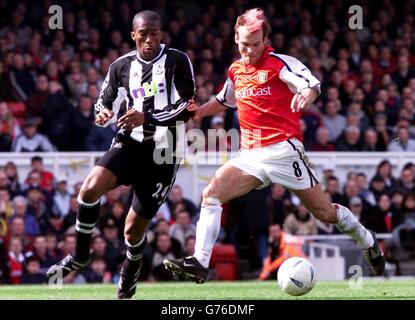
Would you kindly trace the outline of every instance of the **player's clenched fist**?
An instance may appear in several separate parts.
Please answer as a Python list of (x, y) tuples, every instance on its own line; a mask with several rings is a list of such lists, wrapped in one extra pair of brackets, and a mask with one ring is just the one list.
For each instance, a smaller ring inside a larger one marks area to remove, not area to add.
[(201, 117), (200, 112), (199, 105), (197, 105), (193, 99), (188, 100), (189, 104), (187, 108), (188, 111), (193, 112), (193, 114), (192, 118), (195, 120), (199, 120)]
[(126, 114), (121, 117), (118, 121), (117, 126), (126, 130), (132, 130), (133, 128), (141, 126), (144, 122), (145, 118), (144, 113), (139, 111), (132, 108), (128, 110)]
[(294, 112), (298, 112), (305, 108), (307, 105), (307, 101), (305, 97), (301, 94), (295, 94), (291, 102), (291, 110)]
[(319, 91), (314, 88), (307, 88), (302, 90), (300, 94), (295, 94), (292, 99), (291, 104), (291, 108), (292, 112), (298, 112), (305, 108), (317, 98), (319, 94)]
[(95, 122), (96, 124), (101, 126), (103, 125), (109, 120), (113, 117), (113, 111), (106, 108), (104, 108), (97, 114), (95, 118)]

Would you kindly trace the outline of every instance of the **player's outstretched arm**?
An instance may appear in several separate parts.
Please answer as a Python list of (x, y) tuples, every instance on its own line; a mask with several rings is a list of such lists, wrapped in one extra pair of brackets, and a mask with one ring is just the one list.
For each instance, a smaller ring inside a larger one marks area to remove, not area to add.
[(300, 94), (295, 94), (291, 102), (291, 110), (294, 112), (298, 112), (305, 108), (316, 100), (319, 95), (319, 91), (317, 89), (313, 88), (307, 88), (302, 90)]
[(199, 106), (193, 101), (195, 100), (189, 100), (189, 106), (187, 107), (187, 111), (194, 112), (194, 114), (193, 119), (197, 120), (206, 116), (216, 115), (217, 114), (225, 110), (227, 108), (219, 102), (215, 97), (201, 106)]

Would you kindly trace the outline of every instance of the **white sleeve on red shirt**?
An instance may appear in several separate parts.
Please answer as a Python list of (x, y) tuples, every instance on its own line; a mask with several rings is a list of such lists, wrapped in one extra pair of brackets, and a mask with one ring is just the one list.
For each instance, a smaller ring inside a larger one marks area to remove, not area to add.
[(228, 77), (221, 91), (216, 95), (216, 99), (223, 105), (226, 107), (232, 108), (236, 108), (236, 99), (235, 95), (234, 86), (232, 80)]
[(296, 93), (301, 93), (301, 91), (307, 88), (313, 88), (317, 90), (320, 95), (321, 91), (321, 83), (316, 77), (312, 75), (309, 69), (301, 62), (297, 59), (293, 57), (286, 55), (271, 53), (269, 54), (277, 58), (284, 63), (284, 67), (280, 71), (279, 78), (287, 84), (291, 92)]

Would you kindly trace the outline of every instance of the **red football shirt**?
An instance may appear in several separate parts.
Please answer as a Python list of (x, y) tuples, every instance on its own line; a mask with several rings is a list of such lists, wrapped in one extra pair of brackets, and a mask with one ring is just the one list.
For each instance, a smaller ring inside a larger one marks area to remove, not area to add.
[(306, 66), (293, 57), (274, 53), (273, 48), (266, 46), (261, 57), (255, 65), (247, 65), (240, 60), (236, 61), (230, 66), (227, 80), (222, 90), (216, 97), (218, 101), (228, 107), (237, 107), (241, 131), (241, 141), (242, 149), (264, 146), (287, 140), (292, 137), (302, 140), (302, 134), (299, 121), (300, 113), (292, 113), (290, 106), (294, 93), (300, 93), (303, 89), (314, 87), (320, 91), (320, 81), (314, 77)]

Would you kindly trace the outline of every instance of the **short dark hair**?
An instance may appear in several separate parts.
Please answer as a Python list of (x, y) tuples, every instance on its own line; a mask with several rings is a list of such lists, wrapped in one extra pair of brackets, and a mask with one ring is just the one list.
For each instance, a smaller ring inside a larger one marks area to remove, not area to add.
[(196, 240), (195, 236), (191, 235), (185, 238), (185, 245), (191, 240)]
[(40, 156), (35, 156), (31, 158), (31, 163), (36, 162), (34, 161), (38, 161), (43, 162), (43, 158)]
[(327, 181), (334, 180), (334, 181), (338, 181), (339, 179), (337, 177), (333, 176), (329, 176), (327, 179)]
[(159, 26), (161, 30), (162, 26), (162, 19), (160, 15), (156, 12), (151, 10), (145, 10), (139, 12), (134, 16), (132, 24), (133, 31), (136, 31), (137, 26), (138, 22), (139, 19), (149, 22), (156, 22)]

